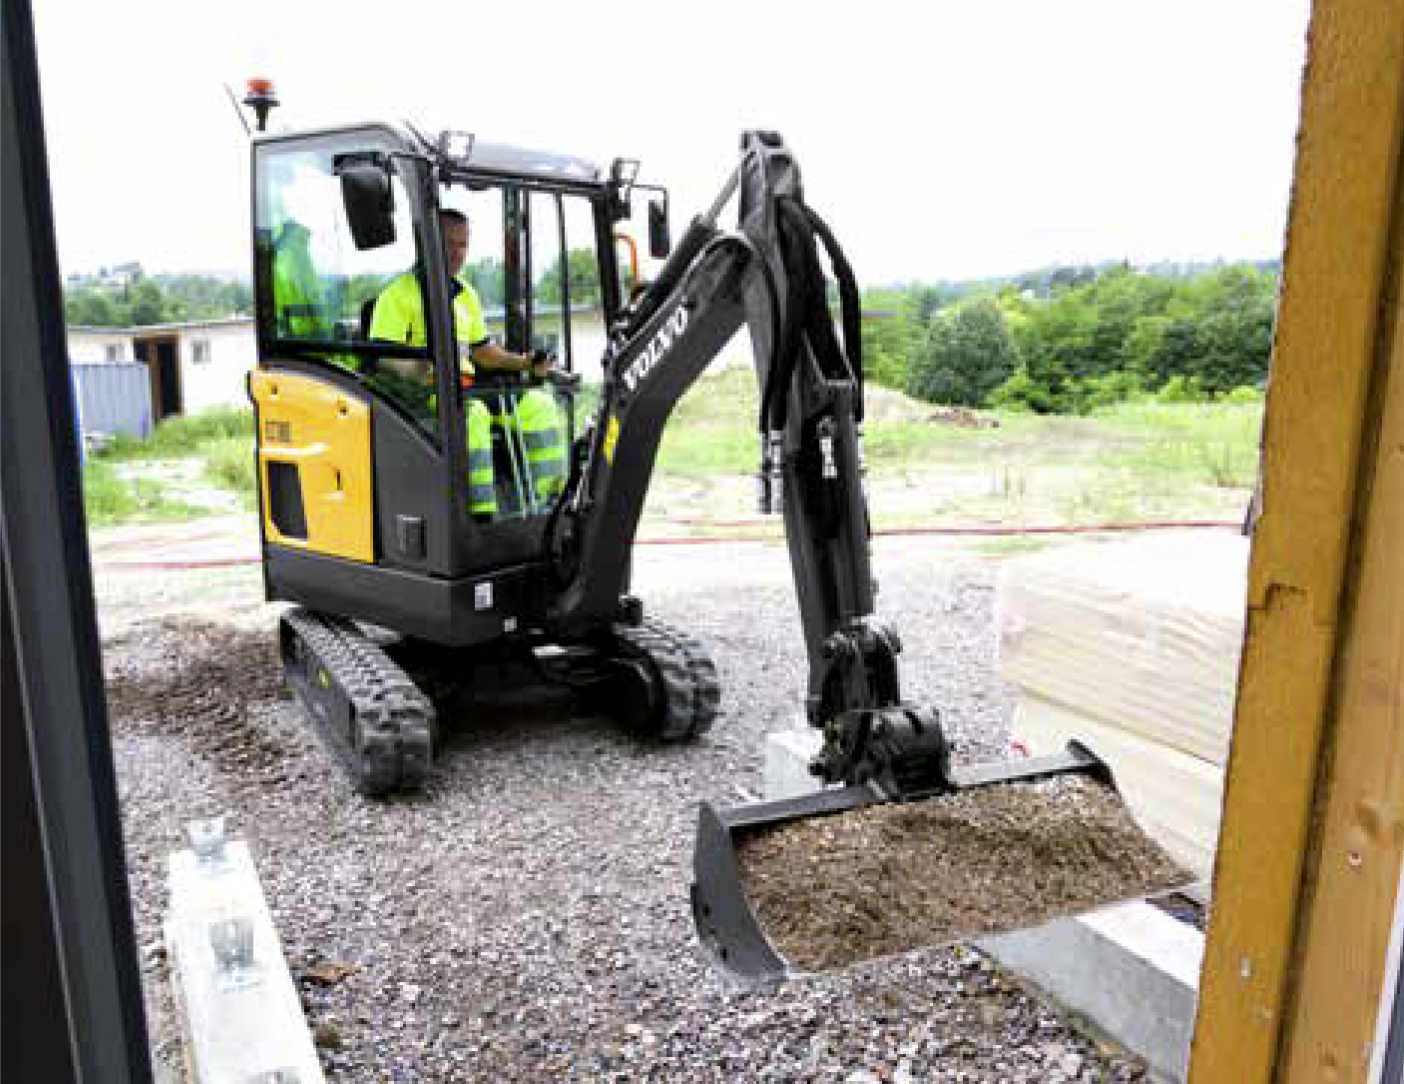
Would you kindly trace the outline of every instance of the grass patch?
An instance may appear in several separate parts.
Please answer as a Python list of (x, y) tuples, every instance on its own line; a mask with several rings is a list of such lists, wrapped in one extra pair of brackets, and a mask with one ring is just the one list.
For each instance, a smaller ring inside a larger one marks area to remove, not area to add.
[(102, 452), (100, 458), (112, 461), (139, 459), (164, 459), (181, 458), (201, 455), (205, 446), (219, 441), (241, 439), (251, 446), (254, 436), (254, 415), (250, 408), (223, 407), (190, 415), (174, 416), (159, 423), (149, 439), (143, 440), (120, 433)]
[(223, 407), (187, 416), (175, 416), (160, 423), (147, 441), (119, 433), (100, 453), (90, 458), (84, 470), (85, 503), (90, 526), (109, 526), (129, 522), (189, 519), (210, 514), (210, 509), (169, 496), (166, 485), (157, 480), (123, 476), (114, 464), (198, 458), (204, 461), (204, 474), (211, 483), (239, 494), (251, 507), (256, 489), (254, 458), (254, 415), (250, 408)]
[(206, 510), (184, 502), (168, 498), (159, 484), (147, 480), (122, 478), (112, 466), (99, 460), (90, 460), (83, 469), (83, 493), (89, 527), (111, 526), (122, 523), (181, 520), (193, 518), (206, 514)]
[(691, 478), (722, 474), (752, 474), (759, 468), (760, 442), (757, 427), (759, 400), (754, 371), (739, 366), (700, 378), (678, 403), (663, 433), (657, 461), (657, 473)]
[[(966, 428), (934, 420), (940, 410), (876, 386), (869, 390), (865, 442), (875, 515), (927, 523), (983, 523), (1009, 525), (1056, 522), (1072, 524), (1183, 518), (1235, 518), (1256, 478), (1262, 402), (1120, 404), (1086, 417), (1041, 416), (1016, 412), (984, 413), (1000, 423), (990, 428)], [(91, 462), (90, 519), (95, 524), (198, 514), (181, 502), (161, 499), (159, 483), (124, 480), (110, 472), (110, 463), (125, 460), (198, 458), (209, 483), (239, 495), (251, 508), (257, 485), (252, 411), (228, 408), (162, 422), (148, 442), (121, 439)], [(756, 422), (759, 400), (754, 371), (737, 366), (701, 378), (678, 404), (661, 437), (655, 484), (672, 478), (688, 486), (708, 479), (741, 479), (756, 472), (760, 453)], [(587, 384), (576, 401), (577, 426), (582, 426), (598, 404), (599, 386)], [(707, 515), (715, 502), (708, 498), (692, 501)]]
[(256, 497), (257, 483), (257, 472), (255, 450), (251, 440), (234, 437), (224, 437), (201, 446), (199, 453), (204, 462), (204, 476), (215, 484), (232, 491), (251, 502)]
[(1122, 458), (1125, 466), (1149, 475), (1161, 475), (1223, 488), (1251, 488), (1256, 478), (1263, 407), (1261, 403), (1165, 404), (1148, 402), (1120, 405), (1098, 416), (1111, 433), (1136, 446), (1134, 450)]
[[(932, 420), (938, 409), (907, 400), (886, 389), (873, 389), (864, 428), (867, 466), (874, 481), (890, 484), (906, 476), (918, 491), (932, 494), (922, 507), (894, 507), (896, 515), (919, 512), (934, 521), (1012, 523), (1057, 521), (1071, 524), (1189, 517), (1226, 517), (1255, 478), (1262, 402), (1225, 402), (1206, 404), (1132, 403), (1116, 405), (1090, 417), (1044, 416), (1015, 412), (985, 414), (999, 423), (989, 428), (965, 428)], [(658, 474), (688, 479), (754, 473), (760, 457), (754, 419), (759, 405), (753, 372), (737, 367), (700, 380), (680, 403), (661, 440)], [(873, 510), (880, 515), (885, 503), (878, 497)]]

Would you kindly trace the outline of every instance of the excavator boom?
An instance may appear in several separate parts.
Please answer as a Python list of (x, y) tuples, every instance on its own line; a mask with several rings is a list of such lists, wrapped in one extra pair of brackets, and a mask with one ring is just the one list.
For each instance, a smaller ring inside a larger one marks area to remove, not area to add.
[[(767, 941), (745, 896), (735, 852), (739, 838), (801, 819), (831, 816), (886, 802), (936, 798), (984, 787), (1077, 773), (1111, 784), (1106, 766), (1083, 746), (1070, 747), (1066, 755), (955, 772), (937, 711), (902, 700), (897, 663), (899, 636), (876, 618), (862, 447), (863, 379), (856, 279), (832, 233), (804, 201), (798, 166), (774, 133), (748, 132), (743, 136), (740, 162), (706, 216), (695, 220), (657, 280), (619, 324), (606, 360), (605, 386), (587, 454), (578, 463), (552, 531), (552, 553), (564, 584), (555, 617), (566, 631), (616, 605), (659, 441), (673, 405), (744, 322), (750, 330), (760, 388), (758, 483), (761, 511), (782, 513), (809, 662), (806, 716), (824, 739), (810, 770), (827, 784), (844, 784), (808, 797), (731, 810), (703, 806), (699, 821), (692, 900), (698, 934), (724, 966), (752, 978), (787, 974), (788, 964)], [(835, 328), (819, 250), (823, 249), (837, 278), (841, 327)], [(739, 229), (723, 232), (717, 218), (734, 195), (739, 205)]]

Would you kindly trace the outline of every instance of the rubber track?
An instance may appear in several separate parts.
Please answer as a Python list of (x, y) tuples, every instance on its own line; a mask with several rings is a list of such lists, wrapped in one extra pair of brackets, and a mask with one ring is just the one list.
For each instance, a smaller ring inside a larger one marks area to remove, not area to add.
[[(360, 793), (374, 795), (421, 786), (431, 768), (435, 715), (433, 705), (402, 669), (346, 619), (317, 614), (300, 608), (287, 612), (282, 618), (351, 704), (354, 741), (339, 727), (329, 726), (322, 712), (308, 711), (326, 743), (340, 761)], [(306, 698), (317, 696), (309, 674), (308, 689), (298, 689)]]
[(614, 632), (626, 652), (647, 657), (661, 680), (665, 703), (663, 717), (658, 724), (656, 736), (666, 741), (688, 740), (706, 733), (712, 726), (720, 706), (720, 689), (716, 667), (699, 642), (671, 625), (653, 618), (645, 618), (640, 626), (615, 625)]

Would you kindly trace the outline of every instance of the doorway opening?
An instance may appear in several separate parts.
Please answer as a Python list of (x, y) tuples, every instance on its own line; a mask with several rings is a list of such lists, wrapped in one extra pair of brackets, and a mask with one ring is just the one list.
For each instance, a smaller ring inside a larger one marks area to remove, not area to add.
[(133, 348), (136, 358), (146, 364), (149, 373), (153, 421), (158, 422), (170, 416), (182, 413), (183, 401), (177, 336), (172, 335), (142, 338), (134, 340)]

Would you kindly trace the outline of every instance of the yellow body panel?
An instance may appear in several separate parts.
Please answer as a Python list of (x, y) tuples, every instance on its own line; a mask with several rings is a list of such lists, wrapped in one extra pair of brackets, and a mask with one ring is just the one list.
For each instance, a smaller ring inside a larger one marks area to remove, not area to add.
[[(280, 545), (365, 562), (374, 561), (373, 520), (373, 481), (370, 406), (346, 394), (332, 383), (301, 374), (254, 369), (249, 378), (250, 394), (256, 404), (259, 478), (262, 496), (265, 538)], [(269, 462), (279, 462), (296, 466), (308, 533), (306, 539), (284, 536), (277, 528), (270, 513)]]

